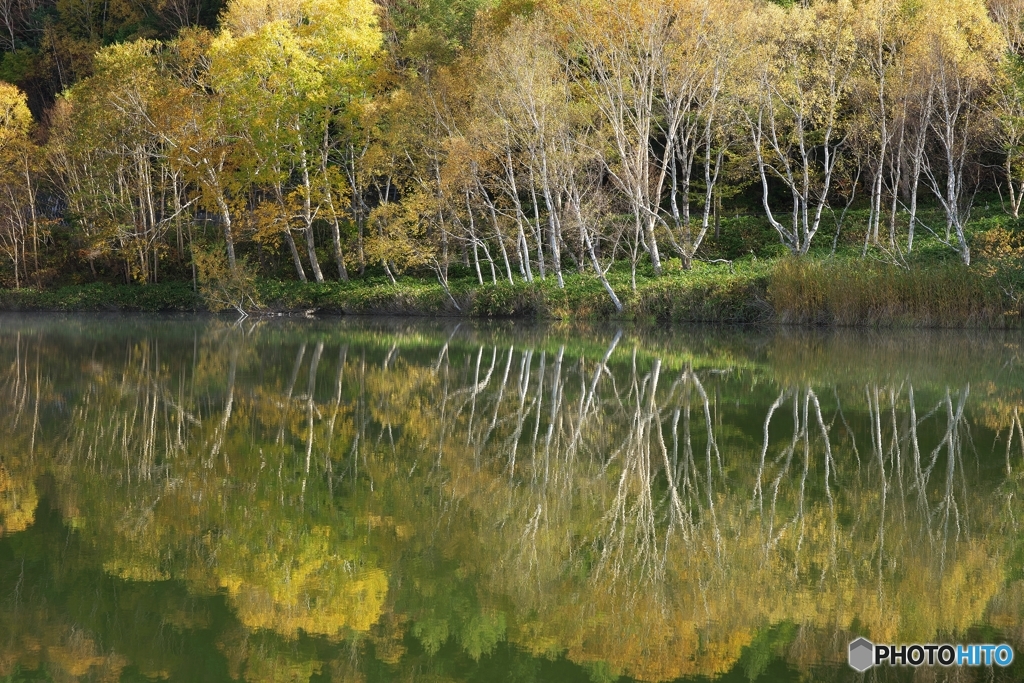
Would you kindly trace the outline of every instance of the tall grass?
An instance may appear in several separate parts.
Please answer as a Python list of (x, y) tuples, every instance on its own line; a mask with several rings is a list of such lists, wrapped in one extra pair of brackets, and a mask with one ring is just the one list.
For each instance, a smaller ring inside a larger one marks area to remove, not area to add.
[(776, 263), (769, 277), (768, 299), (778, 322), (793, 324), (839, 325), (865, 325), (881, 327), (1014, 327), (1019, 325), (1021, 311), (1002, 291), (994, 280), (960, 264), (937, 264), (909, 269), (859, 259), (826, 261), (785, 258)]

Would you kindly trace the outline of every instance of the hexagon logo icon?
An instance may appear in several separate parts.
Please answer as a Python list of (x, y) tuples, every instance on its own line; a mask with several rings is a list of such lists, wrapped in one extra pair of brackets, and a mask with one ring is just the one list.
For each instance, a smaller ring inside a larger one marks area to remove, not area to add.
[(862, 672), (873, 666), (873, 657), (874, 645), (865, 638), (861, 637), (849, 643), (849, 653), (848, 660), (851, 667), (859, 672)]

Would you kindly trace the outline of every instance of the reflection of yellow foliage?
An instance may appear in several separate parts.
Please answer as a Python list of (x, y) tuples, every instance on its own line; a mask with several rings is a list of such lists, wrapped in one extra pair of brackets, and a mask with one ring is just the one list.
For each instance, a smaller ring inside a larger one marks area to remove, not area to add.
[(243, 579), (237, 576), (231, 575), (225, 575), (220, 578), (219, 586), (227, 590), (229, 594), (236, 595), (241, 591), (243, 584)]
[(284, 524), (272, 535), (275, 545), (257, 550), (247, 546), (233, 546), (228, 555), (232, 560), (230, 569), (222, 564), (220, 584), (227, 589), (241, 621), (251, 628), (271, 629), (287, 637), (296, 637), (300, 630), (310, 634), (338, 637), (344, 630), (367, 631), (380, 617), (388, 586), (387, 575), (377, 568), (358, 572), (350, 562), (338, 556), (330, 541), (330, 528), (317, 526), (307, 533), (296, 532)]
[(568, 655), (570, 659), (580, 662), (607, 662), (612, 669), (644, 681), (662, 681), (695, 674), (714, 676), (727, 672), (740, 655), (742, 648), (750, 642), (750, 632), (742, 630), (711, 634), (699, 630), (693, 622), (670, 623), (672, 614), (659, 610), (645, 613), (643, 619), (619, 620), (607, 624), (607, 628), (590, 631), (581, 646), (570, 648)]
[(361, 576), (347, 580), (338, 576), (344, 584), (339, 586), (324, 582), (305, 582), (298, 588), (285, 593), (258, 585), (243, 584), (232, 597), (239, 619), (249, 627), (271, 629), (288, 637), (296, 637), (299, 630), (316, 635), (337, 636), (346, 628), (358, 631), (367, 631), (380, 615), (383, 601), (387, 591), (387, 578), (382, 570), (371, 570)]
[(33, 524), (38, 498), (34, 484), (30, 481), (19, 481), (13, 478), (4, 466), (0, 463), (0, 537), (7, 533), (15, 533), (24, 530)]
[(62, 671), (74, 677), (85, 676), (93, 666), (99, 666), (103, 661), (103, 657), (92, 654), (91, 641), (88, 651), (84, 652), (67, 647), (57, 646), (49, 648), (47, 652), (50, 662), (55, 665)]
[[(590, 597), (592, 603), (574, 604), (570, 609), (564, 604), (551, 604), (538, 613), (539, 620), (523, 623), (510, 639), (539, 656), (553, 654), (568, 645), (567, 658), (578, 663), (604, 662), (618, 675), (626, 674), (641, 681), (662, 681), (690, 675), (716, 676), (726, 673), (740, 657), (743, 648), (751, 642), (752, 630), (736, 628), (737, 624), (723, 615), (721, 623), (699, 622), (679, 617), (688, 609), (672, 599), (652, 595), (659, 590), (653, 586), (647, 587), (652, 591), (633, 600), (615, 592), (606, 593), (607, 587), (596, 587)], [(592, 611), (597, 604), (597, 615)], [(615, 612), (604, 613), (605, 608)]]
[[(823, 444), (817, 436), (784, 472), (774, 445), (762, 483), (779, 480), (778, 496), (764, 494), (770, 505), (752, 505), (757, 445), (720, 438), (724, 475), (698, 470), (677, 514), (660, 503), (667, 480), (654, 425), (644, 436), (626, 440), (633, 415), (607, 401), (597, 418), (581, 423), (574, 381), (557, 386), (562, 401), (550, 408), (551, 377), (533, 379), (524, 401), (511, 383), (497, 404), (504, 355), (465, 364), (464, 385), (398, 357), (383, 367), (345, 365), (345, 381), (360, 380), (361, 399), (308, 409), (307, 398), (286, 400), (269, 387), (237, 392), (230, 423), (208, 418), (173, 457), (124, 459), (140, 472), (123, 500), (106, 498), (113, 478), (90, 479), (87, 468), (56, 467), (62, 508), (102, 545), (105, 570), (122, 578), (149, 581), (167, 578), (162, 566), (194, 590), (224, 589), (242, 624), (240, 641), (222, 647), (232, 663), (232, 675), (251, 681), (306, 681), (324, 665), (290, 659), (299, 632), (331, 638), (362, 631), (381, 662), (396, 663), (404, 657), (403, 635), (425, 624), (414, 615), (412, 627), (388, 602), (387, 559), (415, 557), (414, 546), (451, 562), (445, 574), (475, 588), (481, 614), (498, 618), (440, 619), (430, 643), (457, 639), (474, 658), (502, 637), (540, 656), (561, 656), (646, 680), (719, 675), (736, 666), (744, 647), (767, 625), (794, 624), (801, 634), (788, 656), (806, 671), (834, 643), (805, 634), (834, 634), (856, 624), (874, 638), (898, 642), (926, 640), (988, 620), (1006, 628), (1021, 625), (1020, 611), (1008, 600), (999, 613), (985, 617), (1003, 583), (1002, 536), (990, 532), (1002, 507), (957, 480), (955, 504), (970, 513), (965, 533), (941, 537), (932, 489), (924, 497), (924, 515), (895, 479), (884, 489), (874, 459), (855, 460), (836, 422), (831, 449), (837, 466), (825, 480)], [(976, 383), (969, 408), (983, 423), (1005, 430), (1020, 403), (1019, 389)], [(318, 480), (353, 485), (354, 501), (353, 532), (327, 525)], [(35, 510), (35, 489), (0, 469), (0, 504), (17, 499), (16, 511)], [(446, 599), (442, 583), (406, 567), (404, 586), (427, 601)], [(357, 454), (360, 474), (372, 483), (373, 497), (336, 472)], [(124, 427), (128, 452), (146, 452), (145, 429)], [(517, 433), (517, 409), (540, 396), (545, 402), (527, 412), (525, 430)], [(99, 654), (54, 654), (87, 669)], [(152, 443), (172, 443), (174, 423), (157, 422), (160, 430)], [(207, 463), (208, 446), (223, 430), (223, 455)], [(312, 455), (289, 479), (295, 445)], [(114, 382), (102, 400), (121, 407), (122, 392)], [(90, 414), (80, 420), (83, 435), (107, 417)], [(106, 478), (121, 471), (110, 463), (96, 470)], [(609, 512), (619, 490), (625, 501), (614, 515)], [(0, 506), (0, 522), (10, 525), (15, 516)], [(694, 449), (703, 455), (703, 438), (696, 426)], [(182, 615), (164, 618), (166, 623), (190, 624)], [(173, 557), (201, 558), (178, 568)], [(149, 477), (160, 462), (170, 475)], [(0, 677), (13, 666), (0, 655)], [(851, 419), (858, 408), (843, 398)], [(540, 433), (539, 448), (531, 444), (531, 432)], [(565, 459), (567, 443), (579, 444)]]
[[(591, 473), (577, 462), (544, 461), (544, 481), (569, 482), (555, 493), (527, 484), (502, 490), (492, 469), (458, 466), (480, 458), (449, 459), (455, 472), (446, 485), (459, 501), (487, 501), (472, 510), (484, 517), (474, 528), (499, 530), (482, 543), (492, 554), (480, 565), (493, 567), (490, 591), (509, 595), (519, 612), (508, 638), (537, 655), (563, 652), (572, 662), (604, 662), (612, 672), (652, 681), (695, 675), (714, 677), (732, 669), (755, 633), (767, 625), (790, 623), (807, 633), (834, 633), (856, 624), (871, 637), (890, 642), (923, 642), (985, 622), (985, 612), (1005, 581), (999, 534), (960, 535), (954, 530), (967, 520), (942, 522), (942, 504), (970, 511), (970, 529), (997, 529), (1000, 509), (970, 496), (938, 504), (929, 490), (928, 511), (921, 514), (907, 484), (886, 468), (890, 488), (880, 485), (874, 465), (865, 463), (854, 479), (846, 474), (828, 502), (805, 496), (807, 481), (822, 482), (822, 444), (811, 440), (807, 453), (785, 470), (765, 470), (763, 480), (777, 484), (767, 505), (751, 509), (747, 500), (755, 483), (714, 490), (715, 511), (708, 511), (703, 496), (686, 501), (694, 520), (666, 532), (641, 517), (647, 463), (622, 475), (611, 467)], [(595, 496), (587, 487), (602, 484), (608, 476), (626, 499), (614, 519), (623, 521), (614, 534), (585, 523), (611, 517), (602, 507), (612, 496)], [(810, 641), (803, 635), (791, 656), (809, 666), (820, 661), (824, 640), (813, 655), (801, 651)], [(566, 538), (600, 539), (600, 550), (586, 540), (574, 548)], [(846, 458), (846, 443), (835, 440), (831, 450)], [(521, 461), (521, 481), (538, 480)], [(855, 525), (838, 518), (836, 508), (856, 517)], [(624, 449), (623, 462), (645, 455)], [(577, 553), (587, 556), (585, 571), (580, 571)]]
[(116, 532), (113, 536), (115, 551), (104, 564), (104, 570), (108, 573), (126, 580), (145, 582), (162, 581), (170, 578), (169, 573), (161, 567), (161, 560), (160, 556), (163, 539), (167, 532), (167, 527), (158, 523), (153, 508), (129, 506), (113, 522)]

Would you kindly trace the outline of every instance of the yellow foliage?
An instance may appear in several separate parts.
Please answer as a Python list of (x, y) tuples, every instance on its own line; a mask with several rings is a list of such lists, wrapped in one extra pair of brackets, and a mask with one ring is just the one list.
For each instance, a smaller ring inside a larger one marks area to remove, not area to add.
[(32, 117), (27, 105), (27, 99), (24, 93), (16, 86), (0, 81), (0, 153), (13, 141), (24, 138), (32, 124)]
[(289, 638), (297, 637), (300, 630), (306, 633), (331, 637), (342, 636), (346, 630), (365, 632), (380, 618), (388, 588), (387, 574), (378, 569), (356, 569), (350, 560), (338, 556), (336, 547), (332, 546), (330, 528), (317, 526), (308, 532), (300, 532), (285, 524), (272, 532), (274, 545), (264, 548), (234, 543), (221, 551), (224, 557), (218, 568), (220, 584), (226, 588), (240, 620), (252, 629), (272, 629)]
[(378, 27), (377, 8), (371, 0), (261, 0), (230, 0), (221, 19), (221, 26), (234, 37), (243, 38), (261, 33), (269, 26), (278, 24), (294, 37), (302, 50), (320, 62), (319, 68), (329, 72), (334, 71), (347, 60), (357, 60), (371, 57), (381, 48), (383, 37)]
[(996, 226), (980, 234), (975, 238), (976, 252), (982, 261), (982, 267), (990, 274), (995, 274), (998, 265), (1020, 265), (1024, 259), (1024, 232), (1018, 231), (1012, 231), (1002, 226)]
[(0, 536), (7, 534), (23, 531), (33, 524), (38, 503), (38, 496), (33, 482), (15, 479), (2, 463), (0, 463)]
[(370, 262), (385, 260), (394, 265), (400, 272), (408, 268), (413, 268), (429, 263), (434, 257), (434, 248), (422, 238), (426, 235), (426, 222), (423, 214), (428, 208), (424, 206), (426, 198), (421, 193), (400, 203), (383, 203), (371, 212), (370, 219), (376, 229), (366, 238), (365, 253)]

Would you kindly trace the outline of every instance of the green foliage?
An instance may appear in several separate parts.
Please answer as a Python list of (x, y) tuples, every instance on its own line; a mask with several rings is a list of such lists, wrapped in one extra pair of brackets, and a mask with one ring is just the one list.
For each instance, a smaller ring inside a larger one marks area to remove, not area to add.
[(425, 618), (419, 620), (413, 625), (412, 630), (413, 635), (419, 639), (424, 649), (428, 654), (432, 655), (436, 654), (449, 638), (449, 628), (448, 623), (445, 619)]
[[(326, 313), (394, 315), (453, 315), (462, 313), (452, 305), (451, 301), (438, 283), (411, 278), (403, 278), (393, 285), (382, 278), (369, 278), (358, 282), (344, 283), (302, 283), (291, 281), (260, 281), (258, 285), (261, 299), (270, 311), (312, 310)], [(462, 300), (462, 311), (466, 310), (464, 289), (456, 284), (453, 293), (457, 300)]]
[(989, 225), (980, 226), (973, 237), (972, 246), (976, 252), (981, 272), (993, 278), (999, 285), (1007, 297), (1019, 307), (1024, 307), (1024, 229), (1019, 221), (1008, 221), (998, 218), (991, 218), (986, 221)]
[(772, 312), (766, 302), (767, 269), (765, 262), (743, 260), (730, 265), (720, 264), (708, 265), (697, 263), (692, 271), (648, 281), (640, 286), (628, 305), (637, 318), (670, 321), (736, 323), (769, 322), (772, 318)]
[(639, 276), (636, 293), (628, 290), (628, 274), (611, 272), (612, 282), (624, 295), (625, 311), (618, 316), (597, 279), (585, 275), (569, 274), (563, 290), (553, 280), (479, 285), (467, 278), (449, 282), (458, 309), (438, 282), (407, 275), (393, 285), (380, 276), (349, 282), (306, 283), (256, 278), (247, 259), (241, 259), (233, 276), (221, 251), (195, 249), (200, 288), (197, 296), (187, 282), (128, 286), (99, 283), (46, 290), (0, 290), (0, 310), (122, 311), (256, 310), (282, 313), (300, 311), (334, 314), (465, 316), (484, 318), (538, 318), (572, 320), (620, 318), (648, 321), (896, 326), (903, 327), (1016, 327), (1020, 325), (1022, 283), (1016, 233), (992, 231), (978, 241), (979, 264), (967, 269), (941, 250), (941, 260), (909, 269), (858, 258), (814, 259), (742, 259), (729, 264), (695, 263), (692, 271), (678, 271), (661, 277)]
[(396, 0), (390, 4), (388, 14), (389, 28), (404, 45), (404, 56), (415, 59), (426, 57), (444, 62), (450, 61), (461, 47), (469, 41), (477, 12), (497, 3), (492, 0), (447, 0), (440, 2), (419, 2), (415, 0)]
[(481, 656), (492, 652), (497, 644), (505, 639), (506, 629), (506, 619), (504, 613), (484, 611), (473, 616), (464, 624), (459, 639), (462, 646), (472, 659), (479, 660)]
[(766, 628), (760, 629), (751, 642), (744, 650), (741, 660), (743, 666), (750, 681), (755, 681), (767, 670), (770, 664), (786, 651), (797, 635), (798, 626), (790, 622), (785, 622)]
[(201, 308), (201, 298), (194, 292), (190, 283), (170, 282), (145, 285), (114, 285), (100, 282), (84, 285), (59, 287), (54, 289), (42, 289), (0, 290), (0, 311), (78, 311), (101, 312), (109, 311), (140, 312), (178, 312), (195, 311)]
[(12, 52), (5, 52), (0, 59), (0, 80), (10, 83), (22, 83), (31, 75), (35, 56), (31, 50), (23, 48)]
[(713, 227), (706, 240), (701, 254), (710, 258), (735, 259), (754, 254), (760, 257), (768, 255), (776, 251), (779, 246), (778, 236), (762, 216), (738, 215), (729, 217), (723, 216), (720, 220), (719, 239), (714, 239)]
[(545, 292), (539, 283), (510, 283), (505, 280), (495, 284), (486, 284), (477, 288), (473, 296), (473, 314), (480, 317), (524, 317), (541, 315), (544, 311)]

